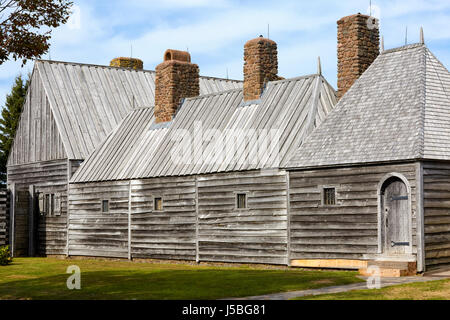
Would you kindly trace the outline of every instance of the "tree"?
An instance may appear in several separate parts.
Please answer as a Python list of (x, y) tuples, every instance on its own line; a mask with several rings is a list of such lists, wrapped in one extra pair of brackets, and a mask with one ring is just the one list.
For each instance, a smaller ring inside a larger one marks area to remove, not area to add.
[(7, 160), (10, 152), (17, 127), (19, 123), (20, 117), (25, 99), (29, 83), (29, 78), (25, 82), (20, 74), (16, 78), (10, 94), (7, 95), (5, 105), (1, 113), (0, 126), (0, 185), (5, 185), (6, 181), (6, 170)]
[(21, 59), (24, 65), (28, 59), (39, 58), (49, 50), (49, 41), (51, 37), (51, 28), (55, 28), (62, 24), (66, 23), (70, 15), (70, 9), (73, 2), (66, 0), (0, 0), (0, 65), (8, 60), (11, 55), (14, 60)]

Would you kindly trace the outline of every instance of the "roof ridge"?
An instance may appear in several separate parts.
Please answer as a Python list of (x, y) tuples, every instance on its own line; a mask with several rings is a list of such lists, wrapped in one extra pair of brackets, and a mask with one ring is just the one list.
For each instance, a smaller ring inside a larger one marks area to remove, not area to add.
[[(108, 69), (116, 69), (129, 71), (142, 72), (156, 73), (156, 71), (154, 70), (145, 70), (147, 69), (137, 70), (129, 68), (119, 67), (104, 65), (85, 63), (74, 62), (66, 61), (51, 60), (43, 59), (36, 59), (35, 62), (40, 62), (52, 64), (53, 63), (70, 65), (83, 66), (92, 67), (96, 67)], [(210, 76), (206, 76), (200, 75), (200, 78), (207, 79), (225, 81), (241, 83), (244, 82), (241, 80), (231, 79), (227, 79), (218, 77)]]
[(417, 157), (421, 159), (424, 155), (425, 147), (425, 114), (427, 90), (426, 80), (427, 74), (427, 51), (425, 46), (422, 47), (423, 52), (420, 58), (424, 61), (421, 61), (421, 68), (419, 76), (421, 89), (421, 97), (419, 115), (418, 138), (418, 144), (417, 149), (418, 147), (417, 153), (418, 151)]
[(223, 94), (226, 94), (235, 92), (239, 91), (243, 91), (243, 88), (237, 88), (235, 89), (231, 89), (223, 91), (211, 93), (201, 95), (193, 97), (185, 98), (184, 101), (191, 101), (199, 99), (207, 98), (213, 96), (219, 96)]
[(269, 81), (268, 84), (276, 84), (285, 82), (289, 82), (296, 81), (307, 78), (311, 78), (319, 76), (320, 78), (320, 76), (324, 77), (320, 74), (316, 73), (312, 74), (310, 74), (296, 77), (284, 79), (272, 81)]
[(386, 54), (402, 51), (417, 48), (422, 47), (426, 47), (426, 45), (421, 43), (413, 43), (415, 44), (410, 44), (394, 48), (389, 49), (384, 51), (380, 53), (381, 55)]

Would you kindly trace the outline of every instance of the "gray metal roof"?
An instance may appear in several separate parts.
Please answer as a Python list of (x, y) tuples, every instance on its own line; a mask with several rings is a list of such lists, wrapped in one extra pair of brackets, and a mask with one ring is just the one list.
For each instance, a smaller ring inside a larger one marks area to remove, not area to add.
[[(285, 164), (308, 134), (320, 123), (336, 104), (336, 93), (320, 74), (273, 82), (269, 82), (260, 100), (243, 104), (242, 89), (234, 90), (187, 99), (183, 103), (172, 122), (161, 125), (154, 125), (153, 108), (139, 109), (130, 114), (99, 148), (89, 156), (72, 178), (71, 182), (81, 182), (132, 179), (162, 176), (174, 176), (268, 168), (276, 168)], [(200, 123), (203, 134), (213, 129), (220, 133), (233, 132), (237, 136), (229, 139), (235, 147), (221, 154), (222, 140), (207, 139), (200, 143), (192, 144), (192, 157), (188, 163), (177, 163), (172, 156), (177, 155), (196, 137), (200, 137)], [(276, 130), (279, 138), (278, 143), (267, 148), (268, 152), (262, 156), (258, 154), (260, 144), (253, 142), (271, 135), (270, 130)]]
[(450, 160), (450, 73), (423, 44), (415, 44), (383, 52), (357, 81), (341, 100), (318, 129), (312, 133), (287, 164), (288, 168), (297, 168), (417, 159), (431, 159)]
[[(67, 153), (70, 159), (85, 159), (117, 126), (122, 120), (127, 115), (135, 108), (142, 107), (149, 107), (154, 105), (154, 91), (155, 71), (139, 71), (121, 68), (83, 64), (38, 60), (35, 66), (39, 72)], [(200, 77), (200, 93), (208, 94), (242, 87), (242, 82), (238, 81), (206, 77)]]

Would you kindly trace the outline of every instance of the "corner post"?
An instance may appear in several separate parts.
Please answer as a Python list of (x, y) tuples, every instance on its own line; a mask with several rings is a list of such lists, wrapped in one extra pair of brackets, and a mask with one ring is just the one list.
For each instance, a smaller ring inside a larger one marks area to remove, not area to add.
[(290, 268), (291, 266), (291, 254), (290, 256), (291, 250), (290, 246), (291, 248), (290, 237), (291, 239), (290, 232), (290, 184), (290, 173), (288, 170), (286, 173), (286, 196), (287, 202), (286, 206), (287, 220), (287, 264)]
[(16, 192), (15, 183), (10, 184), (10, 216), (9, 223), (10, 221), (9, 236), (9, 243), (11, 254), (14, 258), (15, 252), (15, 202), (15, 198)]
[(129, 192), (128, 211), (128, 260), (132, 260), (132, 249), (131, 244), (132, 246), (131, 236), (132, 212), (132, 180), (130, 180), (129, 183)]
[(417, 230), (416, 228), (417, 236), (417, 271), (424, 272), (426, 268), (425, 261), (425, 253), (424, 220), (424, 193), (423, 170), (423, 162), (418, 162), (416, 167), (416, 171), (417, 195), (416, 212), (417, 210), (416, 220)]
[(28, 254), (31, 258), (35, 256), (35, 239), (36, 235), (35, 230), (36, 230), (35, 203), (35, 189), (34, 185), (30, 185), (29, 188), (29, 214), (28, 223), (29, 231), (28, 229), (29, 237), (28, 250)]

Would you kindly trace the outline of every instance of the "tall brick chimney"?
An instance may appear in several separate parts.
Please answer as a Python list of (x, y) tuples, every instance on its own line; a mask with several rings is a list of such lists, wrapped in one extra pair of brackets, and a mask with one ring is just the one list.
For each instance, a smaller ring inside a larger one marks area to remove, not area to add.
[(112, 60), (111, 59), (110, 66), (112, 67), (127, 68), (137, 70), (143, 70), (143, 61), (139, 59), (135, 58), (123, 57), (119, 57)]
[(181, 99), (185, 98), (198, 96), (200, 92), (199, 79), (199, 68), (197, 64), (191, 63), (191, 58), (188, 52), (174, 50), (168, 49), (164, 55), (164, 61), (156, 67), (155, 92), (155, 107), (154, 111), (156, 123), (171, 121), (177, 110), (180, 104)]
[(340, 99), (350, 88), (354, 83), (367, 69), (377, 57), (379, 54), (379, 25), (377, 19), (369, 16), (358, 13), (358, 14), (345, 17), (341, 19), (337, 22), (338, 26), (338, 98)]
[(270, 81), (278, 80), (280, 78), (277, 75), (278, 71), (277, 44), (271, 40), (261, 36), (257, 38), (250, 40), (245, 44), (244, 49), (244, 101), (250, 101), (259, 99), (266, 83)]

